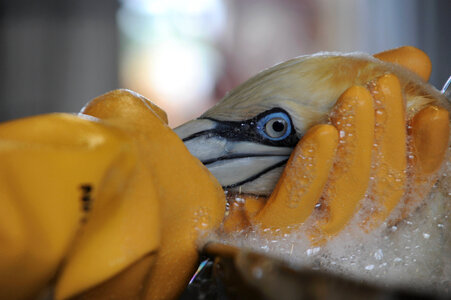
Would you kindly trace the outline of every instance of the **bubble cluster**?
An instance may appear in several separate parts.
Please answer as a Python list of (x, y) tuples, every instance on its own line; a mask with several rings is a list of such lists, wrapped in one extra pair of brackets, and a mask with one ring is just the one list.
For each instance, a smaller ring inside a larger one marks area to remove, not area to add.
[[(295, 156), (296, 164), (304, 166), (303, 171), (296, 168), (288, 168), (286, 176), (291, 177), (300, 178), (293, 184), (297, 185), (295, 186), (289, 188), (290, 192), (287, 205), (290, 207), (294, 208), (298, 207), (303, 196), (314, 179), (314, 170), (316, 163), (316, 157), (314, 154), (316, 150), (314, 143), (309, 143), (304, 146), (305, 150), (296, 157)], [(302, 171), (302, 176), (298, 175)]]
[[(232, 245), (241, 248), (249, 249), (281, 259), (295, 268), (309, 268), (331, 272), (346, 277), (388, 287), (402, 287), (417, 290), (429, 290), (451, 296), (451, 224), (449, 216), (451, 209), (450, 197), (451, 193), (451, 157), (448, 153), (446, 162), (437, 176), (438, 181), (427, 196), (418, 191), (418, 180), (408, 180), (406, 190), (412, 191), (404, 196), (400, 204), (392, 212), (389, 218), (381, 225), (369, 232), (362, 229), (360, 225), (367, 215), (377, 209), (374, 199), (370, 199), (372, 190), (368, 190), (360, 205), (359, 211), (343, 231), (337, 236), (321, 246), (311, 244), (305, 224), (286, 233), (275, 232), (268, 229), (262, 230), (255, 226), (229, 234), (211, 233), (202, 243), (209, 241)], [(414, 204), (414, 207), (408, 210), (404, 207)], [(369, 179), (373, 181), (378, 180), (377, 176)], [(317, 213), (316, 218), (325, 217)], [(408, 169), (407, 174), (412, 171)]]

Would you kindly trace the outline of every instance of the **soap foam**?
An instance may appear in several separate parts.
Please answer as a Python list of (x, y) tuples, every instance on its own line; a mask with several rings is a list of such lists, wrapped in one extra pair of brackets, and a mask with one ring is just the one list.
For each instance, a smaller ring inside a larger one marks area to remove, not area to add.
[[(451, 161), (449, 153), (447, 163), (443, 166), (438, 183), (433, 188), (422, 206), (405, 218), (400, 221), (393, 223), (400, 214), (401, 207), (395, 209), (385, 224), (366, 234), (358, 224), (363, 217), (364, 212), (359, 213), (339, 235), (321, 247), (311, 245), (304, 226), (287, 234), (265, 232), (256, 227), (226, 235), (218, 233), (211, 233), (202, 240), (202, 244), (208, 241), (231, 245), (241, 248), (250, 249), (280, 259), (295, 268), (309, 268), (331, 272), (346, 277), (388, 287), (402, 287), (417, 290), (433, 290), (437, 293), (451, 294), (451, 222), (449, 216), (451, 209), (451, 177)], [(364, 199), (361, 205), (366, 205)]]

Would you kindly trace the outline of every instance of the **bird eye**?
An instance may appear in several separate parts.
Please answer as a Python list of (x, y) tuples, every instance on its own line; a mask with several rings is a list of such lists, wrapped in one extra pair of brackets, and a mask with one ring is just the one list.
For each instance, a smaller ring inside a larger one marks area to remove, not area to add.
[(274, 118), (266, 123), (265, 127), (265, 131), (270, 137), (275, 138), (279, 138), (285, 134), (287, 130), (287, 125), (286, 121), (282, 118)]
[(261, 135), (268, 139), (277, 141), (284, 139), (290, 135), (291, 131), (291, 123), (289, 117), (285, 113), (281, 112), (277, 112), (266, 115), (258, 121), (257, 127)]

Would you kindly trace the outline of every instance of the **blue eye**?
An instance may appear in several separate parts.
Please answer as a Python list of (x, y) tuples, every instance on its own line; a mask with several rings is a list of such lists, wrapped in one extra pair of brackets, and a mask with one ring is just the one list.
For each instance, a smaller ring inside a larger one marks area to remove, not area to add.
[(289, 136), (291, 132), (291, 122), (289, 116), (282, 112), (275, 112), (262, 117), (257, 123), (257, 129), (262, 136), (266, 138), (271, 140), (276, 141), (282, 140)]

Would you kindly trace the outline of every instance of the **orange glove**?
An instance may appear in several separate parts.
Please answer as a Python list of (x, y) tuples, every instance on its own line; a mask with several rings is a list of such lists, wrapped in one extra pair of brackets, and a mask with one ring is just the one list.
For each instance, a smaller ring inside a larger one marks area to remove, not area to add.
[[(430, 106), (423, 109), (410, 120), (406, 122), (406, 109), (399, 81), (395, 75), (387, 74), (367, 83), (366, 87), (358, 86), (350, 87), (342, 94), (330, 116), (331, 125), (321, 125), (311, 128), (295, 148), (275, 189), (265, 204), (260, 200), (258, 212), (247, 213), (247, 202), (256, 203), (255, 199), (244, 196), (246, 202), (237, 208), (233, 206), (229, 214), (235, 217), (226, 219), (224, 227), (226, 231), (230, 231), (244, 228), (246, 223), (279, 230), (271, 232), (286, 232), (302, 225), (309, 224), (308, 231), (314, 242), (323, 242), (340, 233), (358, 211), (362, 210), (364, 217), (360, 222), (363, 229), (369, 231), (379, 226), (388, 219), (394, 208), (399, 204), (403, 204), (402, 219), (419, 206), (437, 178), (437, 172), (443, 161), (448, 144), (449, 130), (449, 115), (446, 109), (436, 106)], [(405, 47), (374, 55), (381, 59), (400, 64), (409, 61), (408, 68), (427, 80), (430, 73), (430, 61), (424, 53), (412, 47)], [(238, 221), (239, 209), (247, 221)], [(412, 149), (407, 149), (407, 133), (411, 141)], [(408, 190), (407, 185), (413, 181), (413, 189)], [(412, 128), (407, 132), (406, 123)]]
[[(136, 149), (129, 137), (119, 130), (103, 124), (93, 118), (88, 119), (66, 114), (51, 114), (17, 120), (0, 125), (0, 201), (2, 208), (0, 215), (1, 256), (0, 261), (0, 299), (29, 299), (45, 286), (55, 274), (59, 265), (66, 255), (80, 227), (91, 222), (92, 215), (104, 214), (96, 219), (102, 221), (109, 220), (112, 228), (122, 227), (127, 229), (127, 223), (121, 219), (124, 215), (133, 214), (138, 218), (140, 213), (147, 216), (140, 224), (147, 228), (142, 232), (129, 234), (132, 239), (136, 238), (138, 245), (132, 248), (130, 244), (123, 245), (121, 249), (118, 243), (121, 232), (116, 232), (114, 240), (108, 230), (98, 233), (98, 241), (94, 241), (95, 253), (104, 252), (106, 247), (112, 246), (112, 251), (107, 251), (99, 258), (80, 266), (86, 270), (94, 270), (85, 276), (96, 280), (128, 260), (155, 250), (159, 245), (159, 229), (153, 201), (141, 201), (145, 198), (155, 198), (153, 186), (144, 181), (132, 183), (135, 187), (141, 189), (143, 197), (139, 199), (130, 199), (131, 203), (141, 202), (141, 211), (133, 212), (132, 206), (122, 209), (118, 208), (124, 189), (130, 183), (129, 179), (136, 165)], [(98, 269), (101, 259), (116, 259), (116, 265)], [(115, 249), (124, 251), (119, 261)]]
[(195, 269), (198, 257), (197, 244), (198, 235), (218, 226), (224, 217), (225, 203), (223, 190), (204, 166), (188, 152), (183, 143), (166, 124), (166, 114), (141, 96), (126, 90), (117, 90), (99, 97), (87, 105), (80, 116), (64, 114), (44, 115), (0, 124), (0, 203), (3, 208), (0, 212), (0, 238), (1, 242), (0, 273), (0, 299), (28, 299), (36, 295), (56, 277), (55, 299), (65, 299), (77, 297), (98, 299), (119, 298), (171, 299), (177, 297), (183, 290)]
[[(155, 201), (159, 204), (152, 213), (156, 215), (161, 229), (161, 247), (151, 254), (152, 258), (146, 259), (145, 254), (128, 261), (129, 268), (124, 264), (108, 277), (103, 275), (104, 280), (110, 280), (82, 295), (83, 297), (101, 299), (112, 297), (122, 298), (132, 296), (147, 299), (174, 299), (183, 291), (196, 267), (198, 258), (197, 241), (199, 234), (219, 226), (224, 216), (225, 202), (223, 190), (215, 179), (197, 159), (190, 155), (183, 143), (166, 124), (166, 114), (142, 96), (126, 90), (116, 90), (92, 100), (81, 112), (99, 118), (105, 123), (123, 130), (134, 142), (138, 150), (140, 168), (143, 173), (138, 176), (149, 185), (154, 184), (156, 191)], [(91, 280), (90, 274), (96, 274), (95, 270), (86, 271), (86, 264), (94, 260), (100, 260), (98, 268), (111, 268), (118, 259), (102, 259), (108, 252), (115, 253), (110, 247), (104, 251), (96, 250), (95, 238), (99, 231), (109, 230), (110, 226), (100, 225), (92, 215), (93, 221), (80, 236), (63, 269), (57, 285), (56, 299), (67, 299), (97, 285), (100, 280)], [(118, 250), (136, 247), (136, 241), (130, 238), (147, 230), (140, 225), (139, 220), (130, 215), (130, 221), (135, 223), (127, 228), (115, 228), (112, 234), (127, 229)], [(123, 198), (122, 202), (125, 207), (132, 198), (141, 196), (140, 191), (130, 187), (132, 195)], [(150, 219), (154, 217), (150, 214), (144, 219)], [(142, 207), (138, 205), (134, 208), (139, 211)]]

